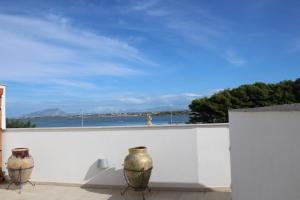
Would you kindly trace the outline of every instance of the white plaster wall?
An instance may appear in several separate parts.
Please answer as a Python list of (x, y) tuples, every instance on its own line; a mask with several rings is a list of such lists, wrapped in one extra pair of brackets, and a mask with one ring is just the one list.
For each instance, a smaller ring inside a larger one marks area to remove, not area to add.
[(230, 156), (229, 147), (229, 131), (227, 127), (226, 128), (221, 126), (216, 126), (212, 128), (210, 127), (207, 128), (203, 127), (197, 128), (197, 147), (198, 169), (198, 181), (210, 186), (219, 187), (224, 187), (222, 186), (230, 187), (231, 182), (230, 165), (230, 161), (229, 154)]
[(1, 104), (2, 112), (2, 118), (1, 116), (2, 122), (2, 127), (0, 128), (5, 129), (6, 129), (6, 87), (2, 85), (0, 85), (0, 88), (4, 89), (3, 90), (2, 100)]
[[(32, 178), (34, 181), (88, 184), (111, 185), (124, 185), (122, 170), (122, 165), (124, 157), (128, 154), (128, 148), (142, 145), (147, 146), (154, 162), (154, 167), (151, 182), (152, 186), (169, 187), (186, 187), (190, 188), (209, 187), (230, 187), (229, 135), (227, 123), (220, 125), (188, 125), (166, 126), (144, 127), (119, 127), (85, 128), (29, 129), (7, 129), (4, 133), (4, 160), (8, 159), (11, 149), (17, 147), (29, 147), (31, 153), (35, 160), (35, 166)], [(110, 168), (105, 170), (98, 169), (96, 162), (98, 158), (108, 158)]]
[(299, 200), (300, 198), (300, 133), (300, 112), (232, 112), (229, 114), (230, 122), (231, 162), (232, 172), (232, 180), (233, 200)]

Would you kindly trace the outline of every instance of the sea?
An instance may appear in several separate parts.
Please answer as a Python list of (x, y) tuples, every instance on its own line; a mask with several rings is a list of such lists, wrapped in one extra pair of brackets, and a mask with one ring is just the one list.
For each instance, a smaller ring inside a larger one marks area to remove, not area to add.
[[(137, 126), (146, 124), (146, 116), (110, 116), (108, 117), (82, 117), (84, 118), (76, 117), (73, 118), (69, 117), (48, 117), (36, 118), (32, 118), (29, 120), (37, 126), (35, 127), (83, 127), (106, 126)], [(155, 125), (182, 124), (184, 124), (189, 120), (189, 116), (186, 114), (179, 115), (164, 115), (152, 116), (152, 123)]]

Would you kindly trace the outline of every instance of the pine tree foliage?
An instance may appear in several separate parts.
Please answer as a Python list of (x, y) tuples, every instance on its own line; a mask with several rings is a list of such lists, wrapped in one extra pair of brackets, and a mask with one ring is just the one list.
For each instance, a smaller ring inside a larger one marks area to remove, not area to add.
[(280, 82), (275, 84), (268, 84), (259, 82), (252, 84), (242, 85), (237, 88), (231, 89), (226, 89), (222, 91), (216, 93), (209, 97), (200, 98), (193, 100), (189, 106), (191, 112), (190, 117), (189, 123), (219, 123), (228, 122), (228, 110), (231, 109), (246, 108), (250, 108), (283, 104), (300, 103), (300, 78), (296, 79), (298, 80), (293, 81), (289, 80)]
[(6, 127), (9, 128), (34, 128), (37, 126), (34, 124), (30, 121), (26, 120), (26, 121), (18, 119), (7, 119)]

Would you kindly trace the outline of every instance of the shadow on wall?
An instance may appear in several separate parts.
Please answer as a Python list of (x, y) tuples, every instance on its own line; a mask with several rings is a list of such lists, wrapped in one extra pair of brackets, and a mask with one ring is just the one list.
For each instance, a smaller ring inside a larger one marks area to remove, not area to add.
[(98, 160), (96, 160), (89, 168), (84, 178), (85, 181), (87, 181), (85, 185), (85, 186), (94, 185), (116, 185), (116, 183), (119, 183), (119, 185), (125, 185), (125, 182), (123, 176), (123, 170), (121, 169), (117, 170), (114, 168), (112, 168), (102, 169), (98, 167)]
[[(107, 195), (107, 200), (123, 200), (121, 199), (140, 200), (141, 198), (141, 193), (128, 190), (125, 196), (121, 196), (120, 192), (126, 187), (126, 183), (123, 176), (123, 169), (116, 170), (115, 168), (103, 169), (98, 168), (98, 161), (95, 161), (89, 168), (84, 178), (87, 182), (80, 188), (82, 188), (90, 192), (96, 193), (100, 195)], [(147, 200), (160, 198), (161, 199), (181, 199), (182, 193), (178, 191), (179, 187), (181, 191), (188, 190), (195, 191), (192, 196), (185, 198), (188, 199), (202, 199), (204, 194), (198, 191), (209, 192), (214, 192), (210, 189), (204, 185), (196, 183), (174, 183), (150, 182), (149, 184), (153, 190), (151, 193), (145, 192), (146, 198)], [(216, 192), (219, 194), (212, 194), (215, 195), (223, 195), (223, 192)], [(169, 190), (163, 192), (159, 190)], [(106, 189), (98, 189), (100, 188), (108, 188)], [(191, 193), (188, 194), (191, 195)]]
[[(80, 188), (82, 188), (90, 192), (98, 193), (100, 198), (100, 193), (103, 197), (103, 195), (107, 195), (107, 199), (111, 200), (124, 199), (121, 195), (119, 190), (113, 189), (112, 190), (113, 187), (120, 188), (125, 187), (126, 182), (124, 181), (123, 174), (123, 170), (121, 169), (117, 170), (114, 168), (102, 169), (98, 167), (98, 160), (96, 160), (89, 168), (84, 178), (85, 181), (88, 181)], [(98, 189), (100, 188), (109, 188), (107, 189)], [(119, 183), (118, 187), (115, 183)]]

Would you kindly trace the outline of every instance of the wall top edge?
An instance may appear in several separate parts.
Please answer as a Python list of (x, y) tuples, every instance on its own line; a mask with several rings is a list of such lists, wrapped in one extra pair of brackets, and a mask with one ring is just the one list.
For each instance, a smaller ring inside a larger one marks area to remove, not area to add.
[(174, 125), (155, 125), (149, 126), (145, 125), (137, 126), (108, 126), (88, 127), (70, 127), (40, 128), (8, 128), (4, 131), (5, 133), (14, 132), (36, 132), (45, 131), (49, 132), (62, 131), (89, 131), (114, 130), (134, 130), (138, 129), (142, 130), (146, 130), (167, 129), (181, 129), (202, 128), (216, 128), (229, 127), (229, 123), (216, 123), (214, 124), (194, 124)]
[(260, 107), (250, 108), (232, 109), (228, 111), (230, 112), (299, 112), (300, 110), (300, 103), (296, 103), (292, 104), (288, 104), (278, 105), (270, 106)]

